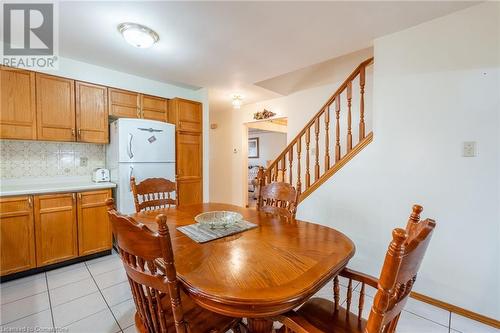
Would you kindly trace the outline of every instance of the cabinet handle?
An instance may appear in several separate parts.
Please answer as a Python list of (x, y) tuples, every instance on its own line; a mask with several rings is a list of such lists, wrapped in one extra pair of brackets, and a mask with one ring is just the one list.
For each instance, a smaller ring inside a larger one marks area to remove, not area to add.
[(77, 132), (78, 137), (80, 140), (81, 136), (81, 129), (78, 129)]
[(82, 194), (80, 193), (78, 193), (78, 199), (81, 200), (82, 198)]
[(32, 197), (30, 196), (28, 196), (28, 203), (29, 207), (32, 207), (33, 206)]
[(75, 129), (73, 128), (72, 127), (71, 132), (72, 136), (75, 136)]
[(76, 201), (76, 194), (74, 193), (72, 193), (72, 197), (74, 202)]

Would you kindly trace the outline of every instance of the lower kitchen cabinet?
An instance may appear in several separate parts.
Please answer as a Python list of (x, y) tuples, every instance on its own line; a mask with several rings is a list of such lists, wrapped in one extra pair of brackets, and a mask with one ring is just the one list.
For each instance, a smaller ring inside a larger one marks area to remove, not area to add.
[(83, 192), (5, 197), (0, 197), (0, 276), (3, 276), (49, 265), (80, 257), (111, 250), (112, 246), (112, 233), (108, 217), (105, 202), (111, 195), (110, 189)]
[(74, 258), (78, 256), (77, 230), (76, 215), (76, 193), (65, 193), (59, 194), (39, 195), (35, 196), (35, 230), (37, 267), (55, 263)]
[(35, 250), (35, 239), (32, 200), (32, 196), (19, 196), (17, 197), (10, 197), (0, 198), (0, 275), (2, 276), (30, 269), (36, 267)]
[(111, 197), (111, 190), (94, 191), (78, 193), (77, 203), (78, 211), (77, 217), (78, 223), (78, 252), (79, 256), (87, 255), (111, 249), (112, 245), (112, 233), (107, 213), (107, 208), (105, 204), (106, 199)]

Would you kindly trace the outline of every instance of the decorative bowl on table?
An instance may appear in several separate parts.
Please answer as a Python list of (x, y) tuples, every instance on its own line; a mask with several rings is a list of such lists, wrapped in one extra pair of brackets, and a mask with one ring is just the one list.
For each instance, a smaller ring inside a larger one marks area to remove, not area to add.
[(235, 224), (239, 222), (243, 219), (242, 215), (236, 212), (226, 211), (213, 211), (209, 212), (201, 213), (194, 218), (196, 222), (203, 226), (207, 227), (211, 229), (224, 229), (230, 227)]

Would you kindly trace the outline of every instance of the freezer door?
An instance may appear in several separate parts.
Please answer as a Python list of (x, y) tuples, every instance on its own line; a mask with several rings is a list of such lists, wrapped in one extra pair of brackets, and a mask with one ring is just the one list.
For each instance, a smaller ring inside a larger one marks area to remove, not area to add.
[(175, 162), (175, 125), (157, 121), (138, 119), (118, 119), (119, 153), (119, 162)]
[(175, 163), (120, 163), (118, 173), (118, 179), (116, 192), (117, 196), (117, 210), (123, 214), (128, 214), (135, 213), (135, 209), (134, 205), (133, 196), (130, 185), (130, 177), (133, 176), (136, 178), (136, 182), (138, 183), (147, 178), (164, 178), (175, 182)]

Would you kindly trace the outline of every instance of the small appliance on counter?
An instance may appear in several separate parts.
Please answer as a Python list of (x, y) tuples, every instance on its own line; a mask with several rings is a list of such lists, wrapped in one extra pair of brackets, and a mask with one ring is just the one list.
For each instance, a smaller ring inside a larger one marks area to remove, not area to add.
[(110, 180), (110, 172), (108, 169), (102, 168), (97, 168), (93, 170), (92, 176), (92, 180), (95, 182), (109, 182)]

